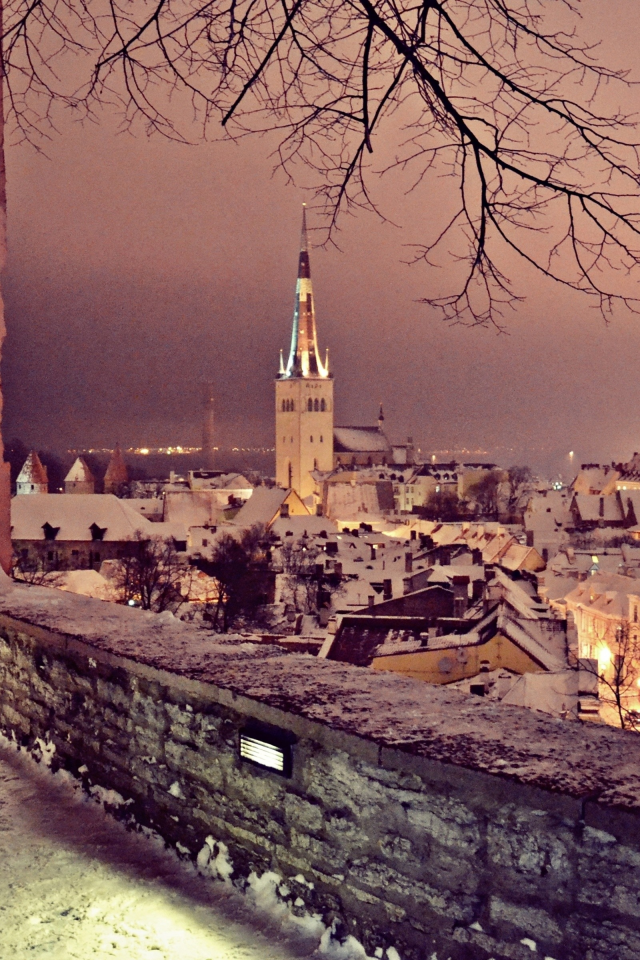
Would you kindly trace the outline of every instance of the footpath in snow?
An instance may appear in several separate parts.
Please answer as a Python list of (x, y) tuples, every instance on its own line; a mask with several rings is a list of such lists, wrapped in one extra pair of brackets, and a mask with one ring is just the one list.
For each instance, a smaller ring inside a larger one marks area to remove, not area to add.
[(199, 877), (191, 863), (181, 861), (157, 839), (132, 832), (103, 812), (102, 806), (86, 796), (67, 773), (52, 774), (43, 763), (39, 765), (2, 739), (0, 748), (0, 960), (22, 960), (45, 957), (49, 960), (84, 960), (116, 957), (122, 960), (312, 960), (364, 960), (364, 951), (319, 943), (322, 928), (313, 935), (309, 925), (297, 926), (269, 907), (269, 897), (243, 896), (229, 885)]

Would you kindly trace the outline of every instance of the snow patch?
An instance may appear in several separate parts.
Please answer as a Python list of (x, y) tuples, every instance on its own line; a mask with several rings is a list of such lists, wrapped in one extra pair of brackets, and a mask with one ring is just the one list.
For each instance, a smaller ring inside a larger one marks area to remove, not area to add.
[(314, 884), (306, 879), (302, 874), (299, 874), (294, 877), (294, 880), (298, 883), (306, 886), (313, 891), (314, 887)]
[(32, 749), (32, 753), (36, 761), (44, 763), (44, 765), (50, 768), (56, 751), (55, 745), (53, 743), (37, 738)]
[(536, 942), (529, 938), (523, 938), (520, 942), (524, 945), (528, 947), (532, 952), (537, 952), (537, 946)]
[(90, 795), (97, 803), (101, 803), (105, 808), (109, 808), (118, 809), (132, 804), (134, 800), (130, 799), (125, 801), (121, 794), (114, 790), (105, 788), (99, 785), (92, 785), (88, 791)]
[(211, 836), (206, 836), (205, 844), (198, 854), (196, 860), (197, 869), (203, 875), (219, 879), (228, 884), (234, 871), (226, 844), (221, 841), (217, 841)]
[(175, 798), (182, 800), (186, 800), (185, 796), (178, 781), (173, 782), (168, 789), (168, 793)]

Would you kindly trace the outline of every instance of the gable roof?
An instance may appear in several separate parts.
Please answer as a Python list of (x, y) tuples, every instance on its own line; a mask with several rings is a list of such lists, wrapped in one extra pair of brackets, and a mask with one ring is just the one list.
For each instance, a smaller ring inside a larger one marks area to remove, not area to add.
[(391, 446), (384, 432), (377, 426), (349, 426), (341, 427), (334, 427), (334, 451), (340, 453), (391, 452)]
[(105, 530), (104, 541), (124, 541), (133, 538), (137, 531), (150, 537), (158, 535), (159, 524), (153, 524), (128, 505), (126, 500), (121, 500), (111, 494), (35, 494), (28, 496), (15, 496), (11, 502), (12, 540), (44, 540), (43, 525), (48, 524), (54, 528), (60, 528), (55, 540), (90, 541), (92, 523)]
[(254, 489), (252, 495), (244, 504), (234, 518), (234, 523), (239, 526), (251, 526), (259, 523), (269, 527), (280, 514), (281, 507), (287, 502), (294, 510), (296, 515), (309, 515), (309, 511), (294, 489), (285, 490), (277, 487), (270, 488), (262, 486)]
[(620, 503), (617, 497), (612, 495), (604, 496), (585, 494), (575, 494), (571, 503), (571, 509), (576, 510), (582, 522), (597, 522), (601, 520), (610, 523), (620, 523), (624, 520)]

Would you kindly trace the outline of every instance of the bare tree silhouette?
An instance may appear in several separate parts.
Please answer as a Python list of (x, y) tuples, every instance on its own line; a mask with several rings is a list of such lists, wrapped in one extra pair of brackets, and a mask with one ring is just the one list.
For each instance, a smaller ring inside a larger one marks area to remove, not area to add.
[(414, 254), (428, 263), (458, 262), (453, 288), (443, 295), (424, 299), (452, 321), (502, 325), (504, 312), (521, 298), (508, 276), (516, 258), (570, 289), (584, 293), (607, 317), (617, 303), (636, 309), (634, 285), (640, 258), (639, 156), (635, 122), (617, 110), (607, 111), (603, 87), (629, 83), (626, 73), (597, 63), (594, 47), (576, 34), (577, 5), (569, 0), (549, 4), (539, 0), (324, 0), (10, 0), (4, 7), (4, 67), (9, 115), (20, 137), (35, 141), (53, 133), (60, 103), (80, 117), (93, 118), (102, 103), (119, 104), (126, 127), (141, 122), (147, 130), (183, 140), (191, 136), (183, 122), (186, 104), (204, 136), (220, 123), (231, 138), (272, 131), (279, 135), (275, 159), (291, 177), (313, 173), (312, 185), (332, 240), (340, 211), (354, 207), (376, 207), (371, 191), (374, 153), (382, 135), (396, 139), (395, 157), (381, 166), (408, 171), (416, 188), (434, 173), (446, 174), (437, 191), (448, 195), (450, 211)]

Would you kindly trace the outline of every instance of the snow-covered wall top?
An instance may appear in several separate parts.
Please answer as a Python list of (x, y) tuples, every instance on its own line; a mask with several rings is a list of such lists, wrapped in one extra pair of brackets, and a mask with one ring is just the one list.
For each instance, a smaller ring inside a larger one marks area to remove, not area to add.
[(381, 750), (387, 749), (490, 774), (571, 797), (629, 810), (640, 810), (640, 739), (636, 734), (598, 726), (556, 720), (524, 708), (504, 706), (417, 681), (283, 651), (275, 647), (248, 643), (237, 637), (223, 637), (186, 625), (167, 613), (158, 615), (39, 587), (22, 586), (3, 580), (0, 592), (0, 614), (60, 634), (64, 641), (79, 640), (100, 650), (203, 683), (330, 727), (334, 731), (367, 741)]

